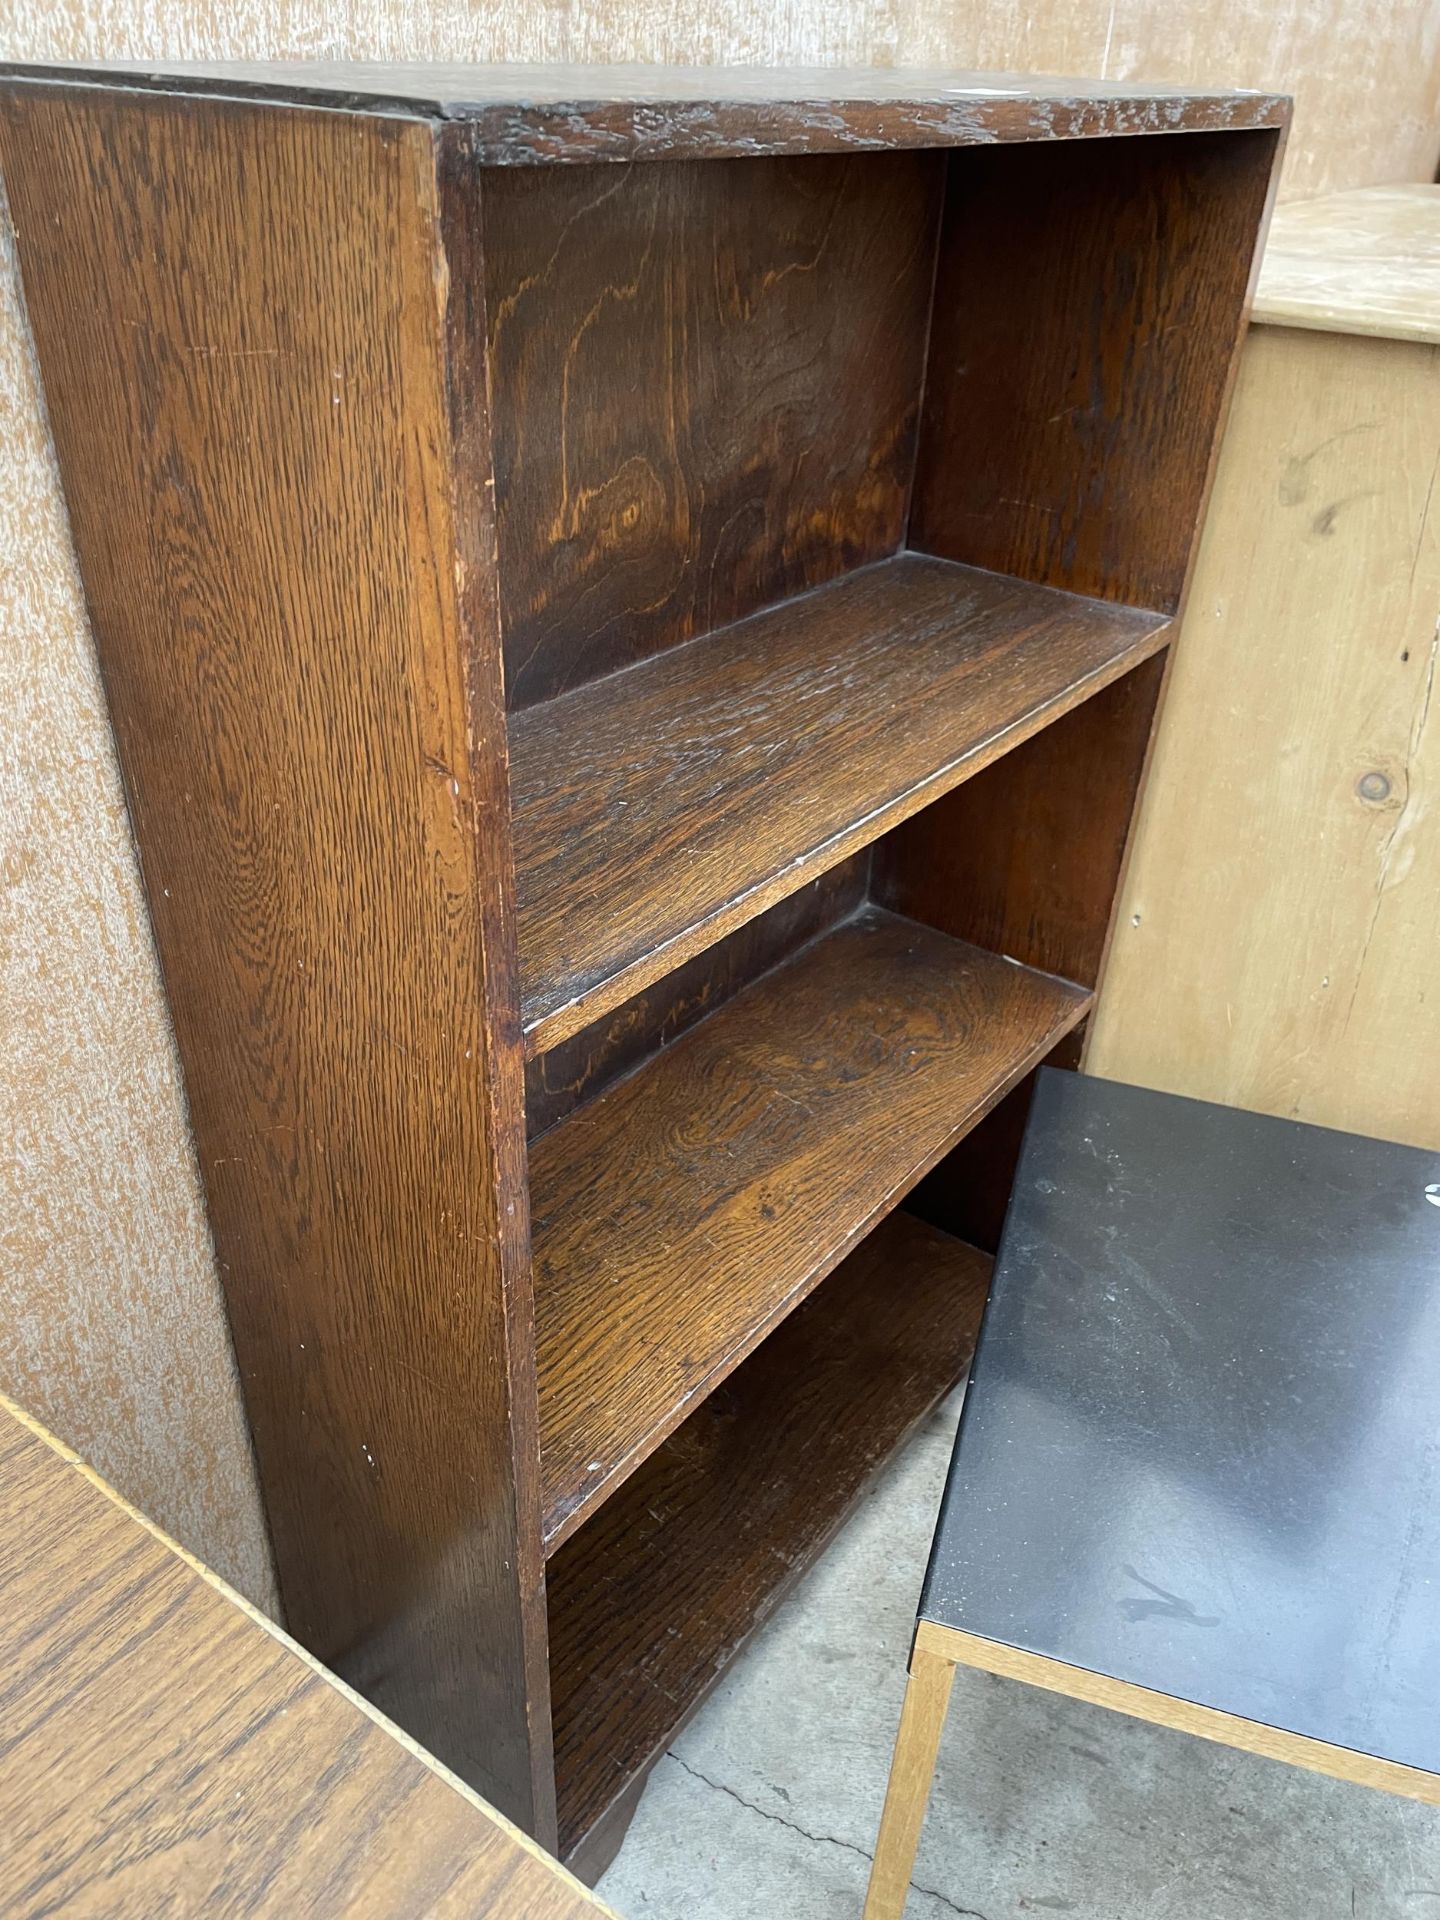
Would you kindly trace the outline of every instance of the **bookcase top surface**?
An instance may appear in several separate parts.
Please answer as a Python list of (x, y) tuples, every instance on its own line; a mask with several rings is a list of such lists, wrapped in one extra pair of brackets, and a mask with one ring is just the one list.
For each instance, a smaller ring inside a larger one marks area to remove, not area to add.
[(1260, 92), (915, 68), (887, 69), (333, 63), (329, 62), (113, 64), (32, 66), (0, 62), (0, 79), (260, 101), (280, 105), (432, 118), (466, 124), (481, 159), (490, 164), (537, 164), (670, 157), (716, 157), (1101, 137), (1117, 135), (1281, 127), (1289, 116), (1286, 97)]

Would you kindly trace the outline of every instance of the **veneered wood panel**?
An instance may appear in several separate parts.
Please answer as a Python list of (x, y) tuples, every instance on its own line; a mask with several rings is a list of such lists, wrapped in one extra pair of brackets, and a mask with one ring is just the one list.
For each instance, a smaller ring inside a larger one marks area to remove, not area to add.
[(1017, 149), (980, 148), (951, 155), (910, 538), (917, 549), (1080, 593), (1173, 613), (1179, 605), (1231, 371), (1278, 134), (1260, 132)]
[(1132, 858), (1088, 1059), (1092, 1070), (1117, 1079), (1439, 1148), (1440, 852), (1434, 831), (1440, 776), (1440, 703), (1435, 700), (1440, 563), (1434, 496), (1440, 433), (1440, 362), (1433, 347), (1263, 326), (1251, 330)]
[(483, 1913), (515, 1920), (580, 1920), (609, 1912), (426, 1754), (121, 1502), (100, 1480), (0, 1398), (0, 1707), (7, 1735), (0, 1753), (0, 1905), (9, 1920), (93, 1920), (96, 1915), (224, 1914), (234, 1920), (305, 1915), (307, 1920), (472, 1920)]
[(507, 855), (495, 825), (498, 636), (473, 585), (462, 599), (450, 512), (472, 531), (488, 476), (453, 463), (446, 403), (438, 188), (429, 130), (418, 123), (20, 88), (3, 103), (3, 160), (62, 474), (121, 752), (258, 1457), (287, 1619), (296, 1634), (541, 1837), (552, 1831), (532, 1372), (506, 1335), (502, 1293), (524, 1306), (521, 1061), (502, 917)]
[(892, 553), (902, 541), (913, 457), (942, 175), (938, 155), (888, 155), (658, 164), (629, 168), (508, 168), (476, 173), (475, 191), (483, 204), (507, 699), (522, 708)]

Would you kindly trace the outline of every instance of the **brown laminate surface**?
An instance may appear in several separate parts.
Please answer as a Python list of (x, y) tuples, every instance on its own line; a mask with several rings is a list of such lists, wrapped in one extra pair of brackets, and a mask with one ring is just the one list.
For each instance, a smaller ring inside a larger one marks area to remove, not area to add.
[(531, 1163), (542, 1475), (547, 1546), (557, 1545), (843, 1257), (874, 1222), (1085, 1013), (1089, 996), (1077, 988), (888, 914), (869, 909), (802, 951), (533, 1145)]
[(908, 552), (519, 716), (510, 725), (522, 1002), (529, 1051), (541, 1052), (952, 788), (1164, 645), (1167, 619)]
[(833, 1533), (868, 1479), (968, 1365), (988, 1284), (989, 1258), (899, 1210), (865, 1239), (809, 1300), (687, 1420), (550, 1563), (549, 1594), (561, 1850), (567, 1853), (596, 1827), (636, 1773), (647, 1767)]
[(0, 1910), (11, 1920), (111, 1915), (364, 1916), (368, 1920), (494, 1915), (509, 1920), (570, 1920), (605, 1911), (536, 1848), (112, 1495), (104, 1485), (0, 1399), (0, 1882)]

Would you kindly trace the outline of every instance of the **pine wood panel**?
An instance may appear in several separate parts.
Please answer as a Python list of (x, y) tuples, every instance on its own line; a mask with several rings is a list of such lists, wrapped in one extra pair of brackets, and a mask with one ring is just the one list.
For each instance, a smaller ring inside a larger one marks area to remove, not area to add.
[(1179, 604), (1234, 360), (1278, 134), (1258, 133), (1069, 148), (981, 149), (951, 157), (910, 543), (919, 549), (1082, 593), (1173, 613)]
[(1167, 620), (909, 553), (511, 720), (511, 760), (523, 1015), (530, 1052), (555, 1044), (841, 858), (876, 838), (1064, 713), (1164, 644)]
[(621, 170), (503, 168), (474, 174), (484, 218), (506, 689), (511, 708), (526, 707), (893, 553), (904, 537), (944, 165), (934, 153), (666, 165)]
[(526, 1313), (522, 1168), (522, 1067), (508, 993), (496, 763), (482, 743), (502, 736), (496, 625), (472, 579), (462, 594), (450, 524), (483, 516), (486, 476), (452, 464), (437, 283), (435, 165), (428, 131), (415, 123), (18, 86), (5, 98), (0, 138), (40, 363), (147, 884), (289, 1626), (499, 1805), (543, 1835), (552, 1829), (534, 1432), (534, 1374), (505, 1312)]
[(561, 1849), (589, 1853), (604, 1837), (604, 1816), (658, 1754), (841, 1523), (865, 1483), (969, 1364), (989, 1278), (989, 1259), (901, 1211), (876, 1228), (808, 1301), (660, 1449), (551, 1562), (549, 1585)]
[(546, 1542), (552, 1550), (846, 1254), (867, 1229), (1085, 1013), (1089, 998), (1081, 990), (872, 909), (812, 945), (534, 1144), (530, 1164)]
[(510, 1920), (576, 1920), (607, 1911), (426, 1754), (130, 1509), (80, 1463), (0, 1398), (0, 1785), (0, 1905), (9, 1920), (176, 1914), (401, 1920), (503, 1914)]
[(1270, 227), (1253, 312), (1255, 321), (1342, 333), (1440, 344), (1440, 187), (1428, 183), (1357, 189), (1278, 209)]
[(1423, 1146), (1440, 1147), (1440, 1010), (1435, 941), (1440, 919), (1440, 855), (1433, 826), (1440, 781), (1440, 700), (1436, 699), (1440, 534), (1433, 495), (1440, 434), (1440, 361), (1430, 346), (1264, 326), (1252, 329), (1143, 812), (1117, 918), (1112, 954), (1088, 1057), (1092, 1070), (1115, 1078)]

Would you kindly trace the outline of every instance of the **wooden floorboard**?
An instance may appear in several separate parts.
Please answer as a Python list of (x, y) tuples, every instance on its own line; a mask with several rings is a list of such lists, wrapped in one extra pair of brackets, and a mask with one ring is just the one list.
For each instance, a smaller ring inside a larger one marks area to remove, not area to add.
[(1080, 989), (871, 907), (775, 969), (635, 1072), (536, 1141), (530, 1159), (543, 1508), (547, 1551), (556, 1546), (846, 1254), (875, 1222), (1085, 1014), (1090, 997)]
[(529, 1052), (542, 1052), (910, 815), (1157, 650), (1169, 632), (1166, 617), (1084, 598), (919, 554), (906, 553), (511, 718), (511, 775), (523, 1016)]

